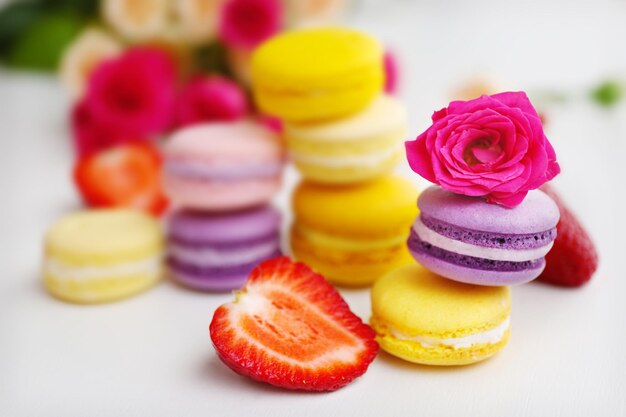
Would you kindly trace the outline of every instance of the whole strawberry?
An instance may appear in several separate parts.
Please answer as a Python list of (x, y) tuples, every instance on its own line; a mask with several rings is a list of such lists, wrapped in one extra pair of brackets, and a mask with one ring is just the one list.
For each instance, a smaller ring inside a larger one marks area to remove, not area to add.
[(560, 219), (557, 225), (557, 236), (553, 247), (546, 256), (546, 268), (539, 277), (539, 281), (561, 286), (578, 287), (589, 281), (596, 270), (598, 265), (598, 253), (587, 231), (569, 208), (565, 204), (558, 194), (552, 187), (545, 185), (540, 189), (548, 194), (556, 203), (560, 211)]
[(374, 339), (374, 331), (352, 312), (337, 290), (321, 276), (302, 263), (291, 262), (287, 257), (265, 261), (253, 270), (243, 289), (237, 292), (235, 301), (219, 306), (210, 325), (210, 336), (220, 359), (235, 372), (253, 379), (283, 388), (312, 391), (331, 391), (342, 387), (363, 374), (374, 359), (379, 349)]

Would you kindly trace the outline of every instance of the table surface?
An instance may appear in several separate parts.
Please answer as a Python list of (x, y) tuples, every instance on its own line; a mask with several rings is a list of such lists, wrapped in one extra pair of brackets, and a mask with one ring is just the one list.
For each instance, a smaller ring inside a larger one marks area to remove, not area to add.
[[(4, 147), (0, 155), (0, 183), (4, 192), (0, 222), (0, 416), (224, 416), (254, 414), (258, 416), (383, 415), (551, 416), (626, 415), (626, 318), (622, 297), (625, 290), (623, 244), (617, 241), (624, 231), (624, 176), (620, 161), (626, 150), (626, 106), (604, 110), (581, 98), (549, 108), (547, 133), (556, 148), (563, 172), (554, 182), (588, 227), (599, 248), (602, 263), (592, 283), (580, 289), (566, 290), (537, 283), (513, 288), (512, 336), (507, 348), (489, 361), (472, 366), (448, 368), (427, 367), (409, 364), (382, 353), (362, 378), (332, 394), (311, 394), (287, 392), (252, 382), (237, 375), (220, 363), (210, 344), (207, 328), (215, 308), (233, 297), (229, 294), (215, 295), (186, 291), (166, 281), (142, 296), (109, 305), (74, 306), (49, 297), (40, 284), (41, 239), (46, 228), (59, 216), (81, 205), (70, 181), (71, 156), (66, 123), (69, 101), (50, 77), (0, 73), (0, 137)], [(400, 1), (360, 3), (348, 21), (379, 36), (401, 56), (404, 69), (403, 96), (409, 108), (412, 135), (426, 128), (432, 111), (446, 104), (452, 88), (475, 73), (486, 72), (500, 78), (505, 88), (535, 90), (547, 87), (583, 91), (602, 77), (619, 74), (626, 78), (626, 1), (616, 0), (589, 2), (471, 2)], [(370, 313), (369, 290), (341, 290), (354, 311), (367, 321)], [(289, 223), (289, 195), (298, 175), (291, 169), (276, 203), (285, 212), (285, 228)], [(423, 183), (404, 166), (399, 169), (423, 187)]]

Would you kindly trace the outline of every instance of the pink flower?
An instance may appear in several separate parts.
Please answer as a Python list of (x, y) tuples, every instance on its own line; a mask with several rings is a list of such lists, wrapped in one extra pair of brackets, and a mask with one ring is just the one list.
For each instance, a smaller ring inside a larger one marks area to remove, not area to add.
[(176, 111), (178, 125), (187, 125), (205, 121), (230, 121), (239, 119), (246, 115), (248, 107), (245, 94), (238, 84), (225, 78), (216, 76), (192, 79), (184, 88), (179, 96)]
[(268, 129), (274, 133), (278, 135), (282, 135), (284, 128), (283, 123), (281, 119), (272, 116), (266, 115), (259, 115), (259, 122)]
[(386, 49), (384, 56), (385, 83), (384, 90), (389, 94), (393, 94), (397, 91), (399, 75), (399, 67), (395, 55), (390, 51)]
[(407, 157), (411, 168), (426, 179), (456, 193), (472, 196), (485, 196), (488, 202), (513, 207), (522, 202), (528, 191), (537, 188), (557, 175), (560, 171), (555, 152), (545, 135), (539, 116), (524, 92), (505, 92), (468, 101), (453, 101), (445, 108), (434, 113), (432, 117), (433, 124), (413, 141), (406, 142)]
[(71, 126), (73, 137), (73, 143), (76, 155), (80, 157), (88, 154), (93, 153), (118, 145), (129, 142), (145, 140), (141, 136), (133, 132), (117, 130), (114, 126), (100, 122), (94, 118), (91, 110), (84, 99), (76, 104), (72, 110), (71, 117)]
[(279, 31), (282, 23), (282, 6), (279, 0), (228, 0), (223, 6), (220, 20), (219, 35), (220, 39), (229, 46), (249, 49), (253, 48)]
[(176, 72), (174, 64), (168, 55), (159, 49), (143, 48), (135, 48), (127, 51), (119, 57), (105, 61), (96, 68), (90, 77), (86, 97), (87, 105), (94, 120), (101, 125), (107, 125), (116, 132), (133, 133), (144, 135), (159, 133), (169, 127), (172, 117), (175, 94)]

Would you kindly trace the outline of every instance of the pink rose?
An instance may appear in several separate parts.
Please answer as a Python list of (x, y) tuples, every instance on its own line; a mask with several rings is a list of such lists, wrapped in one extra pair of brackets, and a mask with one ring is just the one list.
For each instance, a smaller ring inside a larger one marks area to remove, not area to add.
[(176, 111), (178, 125), (187, 125), (205, 121), (230, 121), (239, 119), (246, 115), (248, 107), (246, 96), (242, 89), (234, 82), (225, 78), (214, 76), (193, 79), (184, 87), (179, 96)]
[(82, 156), (93, 153), (118, 145), (129, 142), (145, 140), (141, 136), (133, 132), (117, 130), (114, 126), (103, 123), (95, 119), (86, 101), (82, 100), (74, 105), (71, 115), (71, 125), (74, 149), (77, 156)]
[(87, 93), (85, 98), (93, 119), (102, 125), (107, 125), (115, 131), (145, 135), (160, 133), (171, 125), (175, 96), (176, 70), (173, 62), (163, 50), (148, 48), (137, 48), (128, 50), (120, 56), (104, 62), (98, 66), (90, 76)]
[(384, 56), (385, 83), (384, 89), (387, 94), (393, 94), (397, 91), (399, 75), (399, 67), (395, 55), (390, 51), (386, 49)]
[(279, 0), (227, 0), (223, 7), (220, 20), (219, 33), (220, 39), (229, 46), (247, 49), (252, 49), (262, 42), (276, 33), (280, 30), (282, 22), (282, 6)]
[(557, 175), (560, 171), (555, 152), (544, 133), (540, 118), (524, 92), (505, 92), (468, 101), (453, 101), (445, 108), (434, 113), (432, 117), (433, 124), (413, 141), (406, 142), (407, 158), (412, 169), (423, 177), (449, 191), (470, 196), (485, 196), (488, 202), (513, 207), (521, 203), (529, 190), (536, 189)]

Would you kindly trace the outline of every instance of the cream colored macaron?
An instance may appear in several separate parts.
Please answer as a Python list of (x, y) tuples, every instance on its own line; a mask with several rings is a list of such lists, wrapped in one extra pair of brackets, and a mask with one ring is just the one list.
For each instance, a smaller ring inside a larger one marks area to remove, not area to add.
[(163, 237), (160, 224), (153, 218), (140, 212), (122, 209), (99, 209), (82, 211), (67, 215), (61, 219), (48, 230), (45, 239), (45, 251), (43, 265), (43, 277), (45, 286), (52, 295), (67, 301), (81, 303), (97, 303), (118, 300), (146, 290), (158, 281), (162, 274)]
[(403, 142), (406, 137), (407, 125), (407, 116), (405, 107), (395, 98), (382, 94), (363, 111), (346, 118), (313, 124), (304, 124), (284, 123), (284, 133), (292, 160), (305, 178), (315, 182), (328, 183), (349, 183), (370, 180), (390, 172), (404, 156)]

